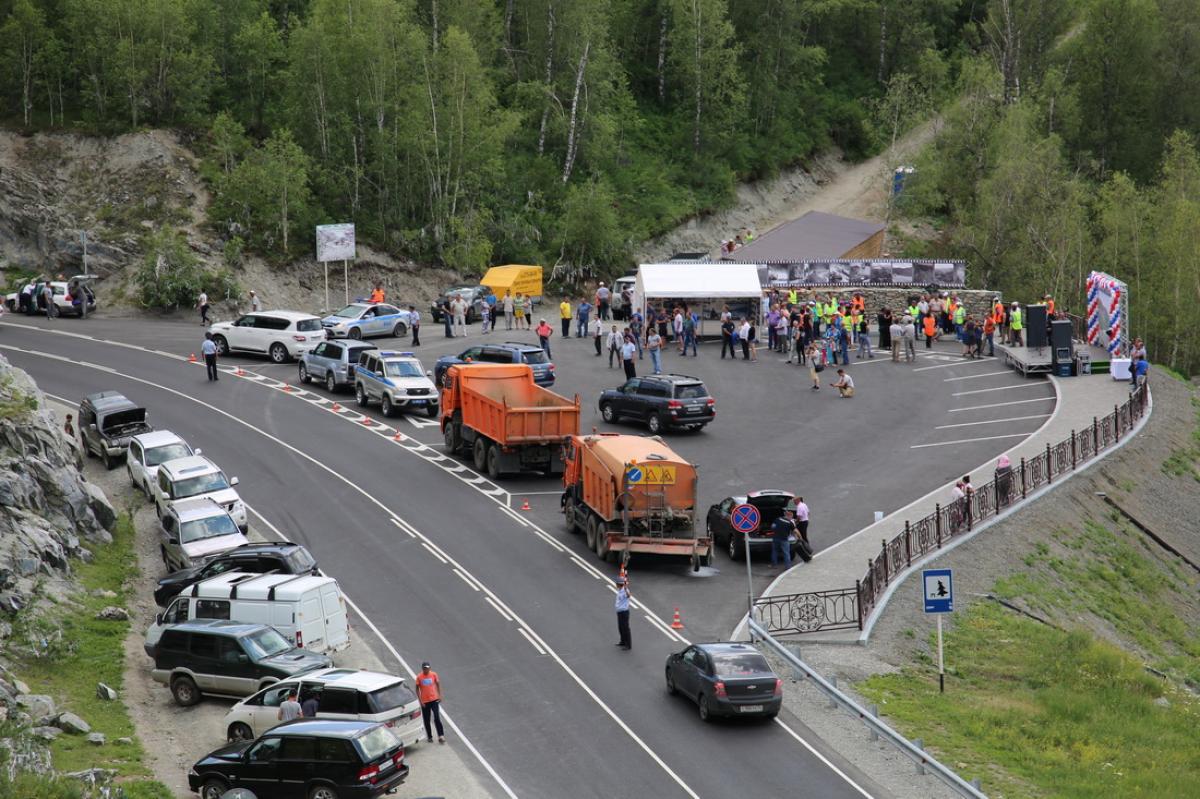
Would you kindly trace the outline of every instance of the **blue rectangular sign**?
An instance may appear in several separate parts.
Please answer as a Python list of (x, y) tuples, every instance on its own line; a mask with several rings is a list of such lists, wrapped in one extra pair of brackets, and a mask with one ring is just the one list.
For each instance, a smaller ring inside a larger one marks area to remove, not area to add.
[(922, 580), (924, 603), (924, 612), (929, 613), (948, 613), (953, 611), (953, 596), (952, 573), (951, 569), (931, 569), (922, 571)]

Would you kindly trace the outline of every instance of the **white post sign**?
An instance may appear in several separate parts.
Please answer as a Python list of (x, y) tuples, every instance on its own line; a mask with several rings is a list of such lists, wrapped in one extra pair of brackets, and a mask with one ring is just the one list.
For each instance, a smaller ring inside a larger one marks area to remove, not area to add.
[(328, 282), (328, 261), (343, 261), (346, 303), (349, 303), (348, 278), (348, 261), (356, 258), (355, 227), (353, 223), (342, 223), (316, 226), (316, 240), (317, 260), (324, 265), (325, 293), (325, 310), (330, 312)]
[(935, 614), (937, 619), (939, 691), (944, 693), (944, 657), (942, 627), (942, 614), (953, 612), (953, 592), (952, 571), (948, 569), (927, 569), (922, 572), (923, 596), (924, 610), (926, 614)]

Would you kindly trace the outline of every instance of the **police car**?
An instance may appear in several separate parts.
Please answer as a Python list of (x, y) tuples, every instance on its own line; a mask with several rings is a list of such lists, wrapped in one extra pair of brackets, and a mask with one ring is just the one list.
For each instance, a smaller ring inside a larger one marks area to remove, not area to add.
[(411, 313), (395, 306), (381, 303), (355, 302), (320, 320), (329, 338), (346, 338), (359, 339), (370, 336), (389, 336), (400, 337), (405, 335), (411, 326)]
[(434, 418), (438, 415), (439, 396), (430, 372), (424, 371), (421, 363), (413, 353), (407, 352), (369, 350), (361, 353), (355, 372), (354, 382), (355, 394), (358, 405), (365, 407), (371, 402), (378, 401), (385, 416), (393, 416), (396, 412), (424, 410), (429, 417)]

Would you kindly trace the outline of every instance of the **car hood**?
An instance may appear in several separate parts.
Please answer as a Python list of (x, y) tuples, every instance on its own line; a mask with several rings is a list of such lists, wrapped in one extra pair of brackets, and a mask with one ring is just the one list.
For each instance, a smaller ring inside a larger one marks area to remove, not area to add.
[(389, 382), (394, 386), (398, 388), (425, 388), (436, 391), (436, 387), (432, 380), (427, 377), (388, 378)]
[(169, 586), (176, 587), (180, 587), (188, 585), (194, 580), (201, 570), (202, 566), (195, 566), (173, 572), (159, 579), (157, 584), (161, 587)]
[(322, 668), (329, 668), (333, 666), (333, 662), (328, 656), (311, 652), (301, 649), (293, 649), (261, 660), (261, 664), (270, 666), (291, 675), (303, 673)]
[(212, 500), (223, 506), (240, 500), (238, 493), (232, 488), (228, 488), (212, 492), (199, 494), (187, 497), (187, 499), (196, 499), (207, 498)]
[(215, 322), (210, 324), (209, 329), (210, 332), (228, 332), (234, 328), (233, 322)]
[(347, 318), (334, 315), (330, 315), (321, 319), (322, 325), (326, 327), (333, 326), (344, 325), (355, 322), (360, 321), (360, 318)]
[(240, 546), (249, 542), (242, 533), (236, 533), (193, 541), (183, 545), (184, 550), (190, 559), (196, 560)]
[(228, 762), (239, 759), (254, 741), (240, 741), (227, 744), (209, 753), (209, 754), (197, 761), (196, 766), (211, 765), (215, 765)]

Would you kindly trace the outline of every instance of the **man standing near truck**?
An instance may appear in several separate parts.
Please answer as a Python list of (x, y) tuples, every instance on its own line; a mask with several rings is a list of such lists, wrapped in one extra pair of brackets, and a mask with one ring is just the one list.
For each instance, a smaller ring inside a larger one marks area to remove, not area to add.
[(615, 605), (620, 641), (615, 645), (627, 650), (631, 650), (631, 636), (629, 622), (630, 610), (629, 612), (630, 593), (627, 579), (619, 576), (616, 580), (617, 587)]

